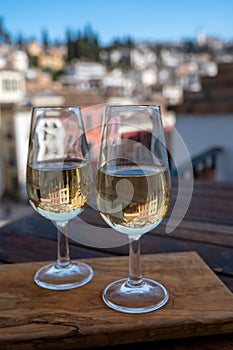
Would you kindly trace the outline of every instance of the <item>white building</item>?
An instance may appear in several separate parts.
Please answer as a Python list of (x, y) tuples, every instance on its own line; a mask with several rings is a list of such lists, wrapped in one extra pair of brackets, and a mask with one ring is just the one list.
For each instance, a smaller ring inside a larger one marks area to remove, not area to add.
[(25, 79), (23, 73), (20, 72), (9, 68), (9, 69), (5, 68), (5, 69), (0, 70), (0, 106), (1, 104), (14, 103), (12, 104), (20, 103), (22, 102), (25, 96)]
[(11, 58), (11, 60), (13, 68), (21, 72), (26, 73), (29, 67), (29, 60), (27, 55), (25, 51), (20, 50), (16, 50), (12, 53)]
[(143, 70), (151, 66), (152, 65), (154, 66), (156, 62), (157, 58), (156, 53), (151, 50), (151, 49), (147, 47), (142, 47), (144, 48), (136, 49), (132, 49), (130, 53), (130, 61), (132, 66), (137, 70)]
[[(16, 105), (23, 102), (25, 95), (25, 79), (23, 73), (9, 68), (0, 70), (0, 137), (1, 144), (0, 161), (0, 191), (1, 195), (7, 188), (8, 191), (12, 190), (16, 187), (17, 179), (17, 160), (16, 151), (18, 151), (16, 138), (15, 137), (14, 108)], [(20, 156), (22, 158), (25, 151), (25, 145)], [(20, 129), (16, 128), (16, 132), (19, 133)]]
[(106, 73), (106, 68), (102, 65), (100, 63), (94, 62), (77, 62), (74, 66), (74, 77), (77, 83), (77, 87), (85, 89), (89, 89), (90, 88), (92, 84), (99, 84), (102, 80), (104, 77)]
[(131, 79), (125, 76), (121, 69), (116, 68), (112, 70), (112, 71), (105, 75), (102, 81), (101, 86), (104, 90), (105, 91), (110, 91), (114, 92), (123, 96), (131, 96), (133, 92), (133, 91), (136, 87), (135, 82)]

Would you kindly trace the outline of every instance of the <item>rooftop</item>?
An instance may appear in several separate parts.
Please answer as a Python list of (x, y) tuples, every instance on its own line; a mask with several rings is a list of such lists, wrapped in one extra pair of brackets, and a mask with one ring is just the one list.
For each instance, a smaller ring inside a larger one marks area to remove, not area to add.
[(224, 114), (233, 113), (233, 101), (232, 97), (233, 87), (233, 63), (221, 63), (218, 67), (218, 74), (213, 77), (202, 77), (201, 82), (202, 86), (202, 90), (198, 92), (192, 92), (184, 91), (184, 95), (183, 102), (175, 108), (177, 113), (213, 114)]

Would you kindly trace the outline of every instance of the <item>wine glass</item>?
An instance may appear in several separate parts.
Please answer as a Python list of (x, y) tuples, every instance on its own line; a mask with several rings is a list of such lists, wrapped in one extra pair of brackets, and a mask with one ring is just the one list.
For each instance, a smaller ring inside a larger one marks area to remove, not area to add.
[(53, 263), (42, 266), (36, 273), (34, 277), (35, 283), (44, 288), (55, 290), (64, 290), (82, 286), (91, 280), (93, 276), (93, 271), (91, 267), (85, 263), (76, 261), (72, 262), (70, 258), (68, 238), (68, 225), (69, 221), (81, 213), (88, 204), (92, 191), (92, 173), (88, 147), (80, 108), (68, 106), (66, 107), (34, 107), (32, 110), (29, 141), (29, 148), (27, 161), (26, 182), (27, 193), (29, 201), (32, 206), (39, 214), (53, 222), (57, 228), (57, 261)]
[(156, 281), (142, 276), (140, 264), (140, 237), (160, 224), (167, 212), (170, 203), (171, 191), (171, 183), (165, 138), (160, 109), (160, 105), (132, 105), (128, 106), (121, 105), (117, 106), (106, 106), (104, 111), (101, 141), (96, 178), (96, 196), (97, 206), (102, 217), (110, 227), (128, 236), (129, 244), (129, 272), (128, 277), (113, 282), (104, 289), (102, 296), (105, 303), (110, 307), (120, 312), (133, 313), (142, 313), (155, 310), (163, 306), (169, 299), (168, 291), (162, 284)]

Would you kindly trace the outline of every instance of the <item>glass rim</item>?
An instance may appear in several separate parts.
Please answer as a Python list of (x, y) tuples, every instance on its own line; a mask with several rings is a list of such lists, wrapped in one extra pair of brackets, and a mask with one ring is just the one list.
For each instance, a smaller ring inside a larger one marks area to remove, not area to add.
[(32, 108), (33, 112), (35, 110), (57, 110), (68, 109), (66, 110), (76, 109), (81, 110), (81, 106), (63, 105), (59, 106), (33, 106)]
[(106, 105), (105, 110), (118, 109), (139, 109), (154, 108), (158, 110), (162, 109), (160, 104), (128, 104), (124, 105), (118, 104), (114, 105), (108, 104), (110, 105)]

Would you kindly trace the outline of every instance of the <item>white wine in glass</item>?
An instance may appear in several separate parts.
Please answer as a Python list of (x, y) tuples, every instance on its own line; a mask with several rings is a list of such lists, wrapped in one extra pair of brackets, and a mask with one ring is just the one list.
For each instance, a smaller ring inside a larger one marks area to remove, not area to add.
[(165, 287), (160, 283), (142, 276), (140, 264), (140, 237), (155, 228), (162, 220), (166, 214), (170, 203), (171, 189), (170, 173), (161, 114), (159, 105), (151, 105), (145, 106), (137, 105), (121, 106), (106, 106), (104, 114), (101, 141), (96, 180), (96, 196), (99, 212), (108, 225), (117, 231), (126, 234), (129, 240), (129, 273), (128, 277), (113, 282), (105, 288), (102, 295), (105, 303), (110, 307), (121, 312), (134, 313), (140, 313), (152, 311), (161, 307), (168, 301), (169, 295)]
[(53, 263), (43, 266), (37, 271), (34, 277), (34, 281), (40, 286), (49, 289), (58, 290), (62, 290), (74, 288), (84, 285), (92, 279), (93, 275), (93, 271), (91, 267), (85, 263), (78, 261), (71, 261), (69, 252), (68, 235), (68, 223), (83, 211), (88, 204), (91, 197), (93, 184), (92, 179), (92, 172), (85, 132), (80, 107), (36, 107), (32, 109), (26, 177), (26, 185), (28, 198), (31, 205), (39, 214), (53, 222), (56, 226), (58, 231), (57, 246), (57, 261)]

